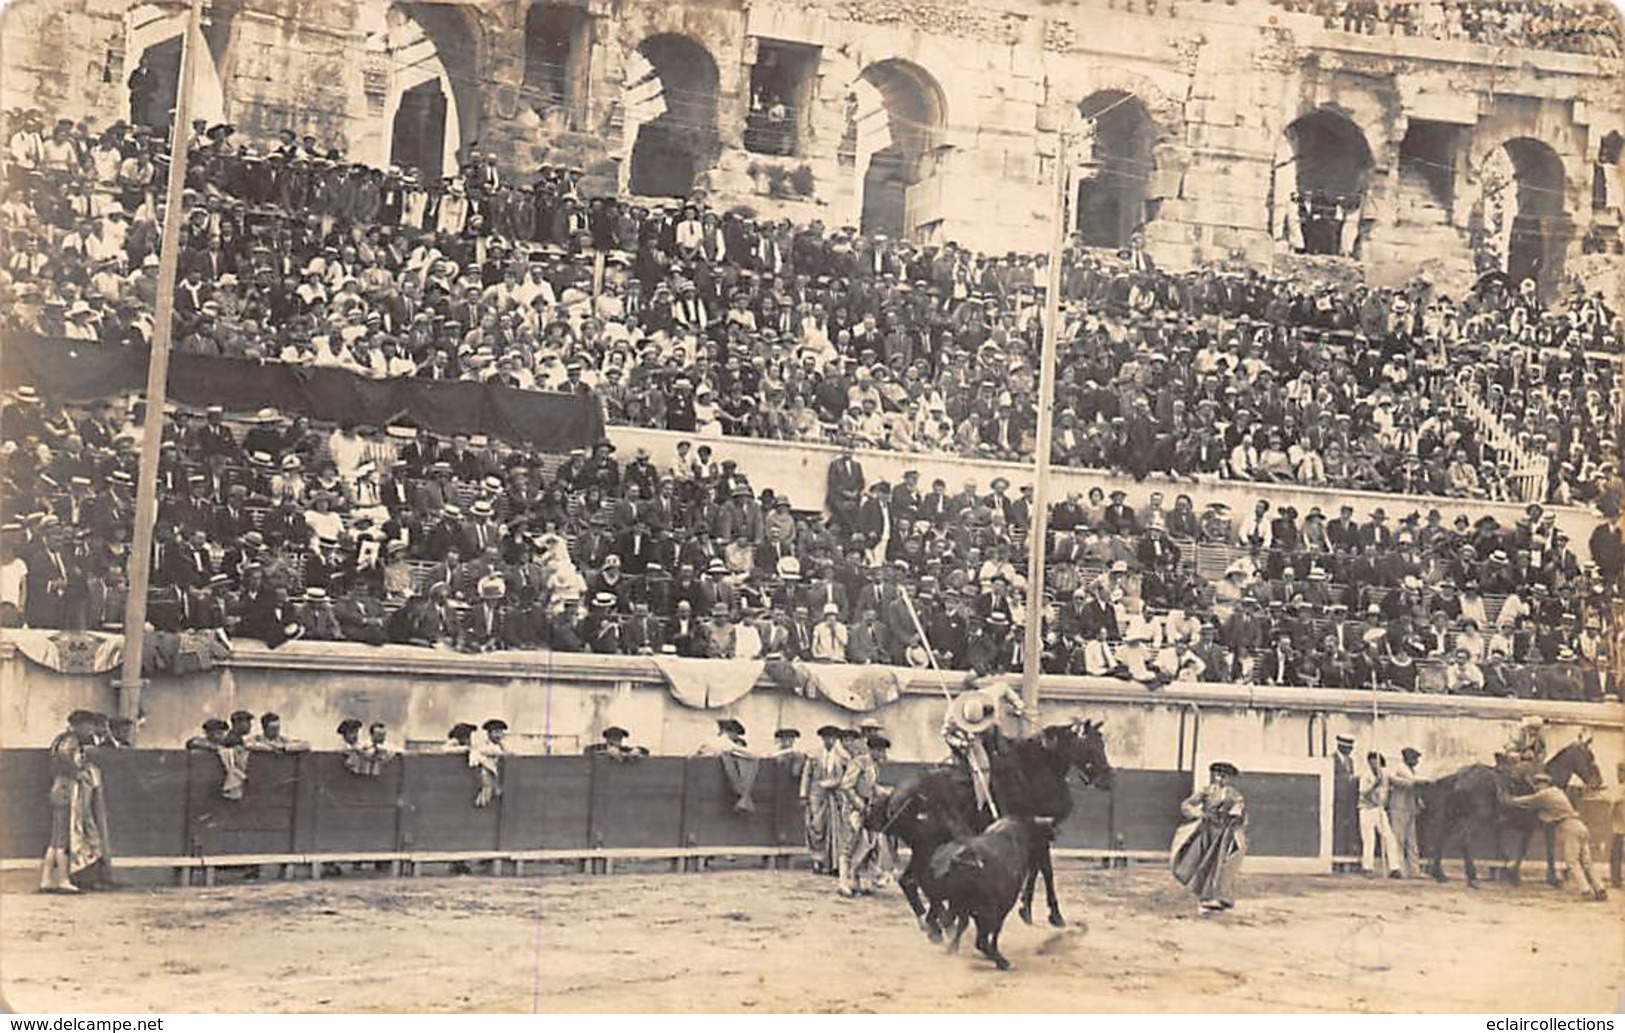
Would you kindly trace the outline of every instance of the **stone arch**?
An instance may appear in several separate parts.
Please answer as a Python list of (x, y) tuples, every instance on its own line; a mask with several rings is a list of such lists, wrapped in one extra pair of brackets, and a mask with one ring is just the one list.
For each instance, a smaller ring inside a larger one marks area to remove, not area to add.
[(1529, 137), (1513, 137), (1488, 152), (1479, 164), (1478, 179), (1482, 193), (1478, 212), (1482, 237), (1481, 262), (1506, 273), (1513, 284), (1532, 277), (1542, 292), (1549, 292), (1560, 283), (1564, 258), (1573, 228), (1568, 209), (1568, 177), (1562, 157), (1548, 143)]
[(631, 153), (629, 187), (633, 194), (686, 197), (717, 160), (720, 148), (717, 126), (720, 80), (719, 64), (706, 46), (687, 34), (671, 32), (648, 36), (636, 50), (652, 71), (652, 79), (658, 80), (661, 113), (638, 126)]
[[(123, 89), (126, 101), (123, 112), (132, 123), (158, 127), (167, 125), (175, 104), (179, 83), (182, 42), (189, 14), (184, 6), (141, 3), (131, 7), (125, 14), (127, 64)], [(205, 28), (204, 45), (193, 50), (199, 60), (191, 103), (191, 118), (216, 123), (225, 119), (225, 97), (219, 70), (220, 52), (223, 48), (222, 34)], [(144, 60), (151, 74), (138, 83), (136, 96), (130, 93), (130, 77)]]
[(887, 58), (865, 66), (853, 84), (852, 118), (857, 132), (857, 172), (861, 177), (859, 219), (863, 232), (907, 236), (917, 235), (941, 219), (920, 188), (939, 175), (941, 154), (946, 146), (947, 97), (938, 80), (920, 65), (902, 58)]
[(1291, 149), (1291, 175), (1277, 175), (1275, 197), (1277, 216), (1286, 219), (1293, 246), (1309, 254), (1352, 255), (1359, 226), (1358, 212), (1364, 201), (1374, 165), (1373, 153), (1365, 133), (1349, 114), (1333, 106), (1322, 106), (1305, 113), (1285, 127), (1284, 136)]
[(1351, 116), (1334, 107), (1319, 107), (1301, 116), (1286, 127), (1285, 133), (1293, 151), (1297, 189), (1301, 194), (1319, 188), (1341, 194), (1357, 194), (1365, 191), (1374, 162), (1372, 150), (1364, 132)]
[(1079, 113), (1093, 125), (1089, 153), (1076, 155), (1079, 166), (1074, 225), (1085, 246), (1118, 248), (1128, 244), (1130, 237), (1155, 215), (1149, 210), (1157, 166), (1154, 151), (1159, 131), (1143, 101), (1130, 91), (1106, 89), (1094, 92), (1078, 104)]
[(426, 180), (454, 173), (467, 158), (467, 150), (478, 140), (482, 111), (478, 23), (457, 5), (410, 1), (392, 4), (385, 13), (383, 56), (390, 80), (384, 112), (385, 123), (391, 127), (390, 163), (417, 168)]

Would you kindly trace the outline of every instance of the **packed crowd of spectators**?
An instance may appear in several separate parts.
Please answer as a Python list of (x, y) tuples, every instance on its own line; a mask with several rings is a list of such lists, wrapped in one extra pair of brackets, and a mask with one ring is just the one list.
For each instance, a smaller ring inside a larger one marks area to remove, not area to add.
[[(986, 673), (1020, 670), (1031, 497), (998, 477), (990, 485), (872, 481), (849, 450), (830, 466), (826, 499), (793, 499), (751, 481), (709, 442), (683, 442), (673, 456), (618, 459), (610, 442), (562, 461), (490, 441), (408, 428), (322, 428), (269, 410), (231, 421), (217, 409), (166, 418), (149, 619), (158, 630), (211, 629), (277, 646), (290, 639), (412, 644), (477, 652), (512, 649), (940, 666)], [(1126, 677), (1152, 686), (1176, 679), (1482, 692), (1563, 698), (1598, 697), (1622, 552), (1617, 530), (1603, 523), (1588, 542), (1596, 565), (1582, 568), (1550, 515), (1535, 505), (1514, 526), (1418, 513), (1300, 512), (1262, 499), (1250, 515), (1153, 491), (1138, 509), (1098, 491), (1061, 500), (1051, 519), (1044, 666), (1052, 672)], [(5, 443), (0, 480), (0, 623), (45, 628), (108, 628), (122, 619), (140, 403), (51, 404), (25, 386), (6, 399), (0, 418)]]
[[(231, 126), (194, 126), (176, 318), (178, 351), (344, 368), (371, 377), (456, 378), (598, 395), (611, 421), (712, 437), (738, 435), (1013, 459), (1031, 456), (1044, 258), (904, 242), (708, 209), (704, 204), (579, 197), (580, 170), (545, 166), (532, 184), (512, 184), (477, 150), (458, 175), (424, 184), (413, 170), (367, 168), (290, 131), (269, 151), (234, 144)], [(1548, 309), (1530, 284), (1488, 283), (1467, 297), (1449, 298), (1421, 281), (1404, 290), (1352, 288), (1243, 270), (1161, 271), (1137, 242), (1116, 256), (1077, 248), (1066, 256), (1056, 459), (1064, 464), (1148, 474), (1201, 475), (1486, 499), (1520, 498), (1533, 458), (1548, 459), (1547, 499), (1589, 502), (1614, 474), (1614, 364), (1584, 353), (1618, 351), (1619, 323), (1598, 296), (1575, 295)], [(118, 346), (151, 338), (163, 142), (146, 128), (117, 124), (101, 132), (26, 111), (6, 115), (6, 192), (0, 216), (9, 244), (0, 328)], [(1461, 401), (1463, 375), (1511, 425), (1519, 449), (1496, 448)]]
[(1622, 54), (1618, 8), (1608, 2), (1565, 2), (1561, 0), (1275, 0), (1276, 6), (1321, 16), (1327, 29), (1367, 34), (1417, 37), (1430, 40), (1470, 42), (1478, 44), (1616, 57)]

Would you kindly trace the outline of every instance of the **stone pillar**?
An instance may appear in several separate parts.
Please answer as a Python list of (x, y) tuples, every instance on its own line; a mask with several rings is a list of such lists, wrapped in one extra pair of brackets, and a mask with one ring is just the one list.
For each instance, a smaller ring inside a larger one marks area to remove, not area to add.
[(480, 122), (471, 135), (466, 127), (459, 161), (467, 161), (469, 143), (477, 141), (480, 151), (495, 155), (503, 171), (509, 175), (529, 173), (535, 116), (523, 117), (530, 109), (522, 103), (525, 65), (525, 24), (528, 5), (524, 0), (507, 0), (503, 3), (478, 8), (477, 72), (480, 94)]

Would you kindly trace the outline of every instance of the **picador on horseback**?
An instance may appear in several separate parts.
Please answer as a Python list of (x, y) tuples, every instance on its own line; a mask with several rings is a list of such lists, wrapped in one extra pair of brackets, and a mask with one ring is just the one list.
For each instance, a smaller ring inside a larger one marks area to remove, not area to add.
[(1018, 717), (1024, 716), (1025, 710), (1019, 695), (1006, 682), (996, 682), (962, 693), (949, 702), (942, 735), (952, 751), (956, 763), (970, 772), (978, 808), (996, 817), (991, 794), (991, 756), (1004, 754), (1008, 743), (999, 726), (1005, 708)]
[(1515, 768), (1519, 765), (1533, 765), (1532, 771), (1544, 770), (1547, 753), (1543, 719), (1537, 715), (1523, 717), (1517, 732), (1504, 748), (1501, 755), (1505, 762)]

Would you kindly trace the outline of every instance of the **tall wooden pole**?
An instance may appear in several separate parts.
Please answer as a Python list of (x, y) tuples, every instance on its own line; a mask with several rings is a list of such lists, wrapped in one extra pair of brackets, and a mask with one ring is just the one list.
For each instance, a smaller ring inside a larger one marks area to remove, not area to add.
[(1063, 255), (1068, 209), (1067, 187), (1070, 180), (1068, 162), (1068, 136), (1063, 130), (1055, 161), (1054, 204), (1051, 215), (1051, 232), (1043, 322), (1037, 419), (1034, 497), (1028, 536), (1029, 546), (1022, 696), (1029, 726), (1036, 722), (1042, 669), (1045, 568), (1049, 514), (1049, 483), (1057, 343), (1059, 329)]
[(124, 649), (119, 687), (119, 714), (134, 721), (139, 718), (142, 683), (142, 658), (157, 506), (158, 462), (163, 429), (169, 354), (172, 338), (174, 303), (183, 221), (183, 192), (187, 166), (191, 103), (197, 62), (196, 47), (201, 35), (203, 0), (191, 0), (186, 30), (182, 40), (179, 82), (170, 133), (170, 158), (162, 232), (155, 314), (147, 380), (132, 544), (129, 556), (129, 577), (124, 619)]

